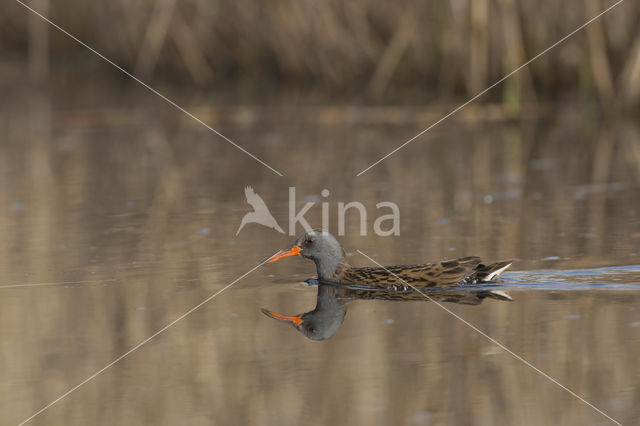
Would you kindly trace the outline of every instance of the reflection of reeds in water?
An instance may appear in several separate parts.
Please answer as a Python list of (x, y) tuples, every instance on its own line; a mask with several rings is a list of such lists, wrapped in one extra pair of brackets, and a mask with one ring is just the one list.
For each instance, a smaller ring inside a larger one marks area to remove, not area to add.
[[(4, 423), (17, 423), (241, 274), (288, 240), (257, 227), (246, 230), (230, 245), (244, 208), (243, 187), (250, 182), (269, 204), (278, 220), (285, 220), (287, 184), (296, 184), (301, 197), (329, 187), (335, 200), (361, 200), (373, 214), (376, 200), (391, 199), (402, 208), (402, 239), (358, 239), (356, 222), (348, 222), (349, 235), (341, 239), (347, 249), (359, 248), (385, 262), (410, 263), (474, 253), (490, 260), (518, 257), (517, 269), (538, 267), (540, 257), (571, 257), (546, 266), (572, 267), (632, 262), (634, 220), (630, 211), (638, 209), (639, 132), (633, 123), (617, 123), (594, 131), (575, 116), (558, 117), (554, 123), (492, 124), (454, 120), (359, 178), (354, 175), (389, 149), (389, 144), (414, 134), (416, 125), (382, 126), (355, 124), (298, 127), (294, 112), (287, 113), (290, 125), (231, 126), (230, 131), (270, 163), (281, 164), (291, 182), (283, 181), (197, 128), (164, 122), (155, 115), (128, 114), (136, 125), (90, 127), (54, 111), (46, 98), (35, 98), (22, 114), (18, 107), (0, 123), (5, 142), (0, 145), (0, 271), (4, 284), (104, 279), (104, 284), (0, 289), (0, 352), (4, 379), (0, 383), (0, 415)], [(359, 303), (352, 307), (344, 326), (328, 345), (314, 345), (262, 318), (260, 306), (305, 310), (314, 305), (314, 292), (295, 292), (285, 285), (262, 287), (269, 271), (259, 271), (46, 412), (40, 420), (47, 424), (329, 424), (398, 424), (429, 421), (445, 424), (583, 424), (598, 421), (599, 415), (428, 304)], [(627, 425), (633, 423), (640, 397), (634, 389), (638, 382), (637, 339), (628, 324), (636, 320), (637, 296), (613, 294), (550, 295), (523, 291), (512, 304), (486, 303), (480, 308), (456, 307), (455, 311)], [(274, 273), (312, 270), (293, 262)], [(307, 216), (312, 223), (320, 223), (317, 209)], [(349, 258), (354, 264), (365, 264), (363, 259)]]
[[(111, 2), (106, 5), (92, 5), (66, 0), (57, 3), (51, 14), (58, 23), (144, 79), (154, 76), (185, 81), (183, 74), (200, 87), (228, 87), (230, 82), (244, 93), (261, 93), (268, 84), (302, 85), (335, 93), (347, 89), (355, 93), (366, 91), (376, 99), (388, 94), (410, 92), (415, 100), (428, 100), (438, 95), (474, 95), (606, 8), (611, 3), (598, 0), (583, 1), (485, 0), (446, 2), (383, 2), (372, 0), (306, 2), (281, 0), (264, 3), (242, 0), (177, 2), (173, 0), (126, 2)], [(639, 8), (636, 2), (625, 2), (567, 42), (519, 73), (518, 77), (508, 80), (497, 92), (511, 108), (518, 108), (520, 102), (535, 102), (534, 90), (544, 99), (557, 99), (559, 92), (578, 92), (590, 96), (596, 93), (604, 106), (636, 104), (640, 98), (640, 31), (637, 25)], [(0, 17), (0, 26), (15, 29), (0, 44), (7, 48), (22, 46), (27, 38), (35, 75), (46, 69), (47, 31), (35, 24), (36, 17), (29, 17), (29, 36), (19, 31), (25, 11), (15, 4)], [(78, 51), (74, 43), (56, 33), (51, 37), (52, 59)], [(34, 8), (48, 13), (47, 0), (31, 3)]]

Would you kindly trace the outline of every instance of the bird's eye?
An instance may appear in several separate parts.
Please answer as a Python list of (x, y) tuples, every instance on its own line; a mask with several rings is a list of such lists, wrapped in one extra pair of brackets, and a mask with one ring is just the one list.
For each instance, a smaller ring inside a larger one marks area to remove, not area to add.
[(306, 244), (310, 245), (313, 244), (314, 240), (312, 238), (308, 238), (306, 241)]
[(317, 330), (315, 327), (310, 327), (309, 330), (310, 333), (315, 334)]

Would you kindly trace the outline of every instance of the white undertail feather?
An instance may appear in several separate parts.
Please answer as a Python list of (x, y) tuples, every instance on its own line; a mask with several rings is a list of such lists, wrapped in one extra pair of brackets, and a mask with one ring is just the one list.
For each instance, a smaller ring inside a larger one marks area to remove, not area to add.
[[(513, 264), (511, 262), (503, 267), (498, 269), (494, 271), (486, 277), (483, 281), (487, 282), (492, 280), (499, 276), (503, 272)], [(489, 292), (492, 296), (502, 300), (506, 300), (511, 301), (513, 300), (511, 296), (507, 293), (503, 291), (495, 290), (490, 290)]]
[(487, 276), (483, 281), (490, 281), (497, 277), (508, 268), (513, 264), (511, 263), (510, 263), (505, 266), (501, 268), (494, 271), (488, 275)]

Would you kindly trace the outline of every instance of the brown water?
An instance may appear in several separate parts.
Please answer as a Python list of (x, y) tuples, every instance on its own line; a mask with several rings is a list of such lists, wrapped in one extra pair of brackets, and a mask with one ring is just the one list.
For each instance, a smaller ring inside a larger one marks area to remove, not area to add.
[[(298, 203), (317, 201), (306, 217), (313, 226), (321, 225), (321, 200), (329, 203), (331, 231), (337, 232), (337, 202), (361, 201), (368, 210), (367, 236), (360, 236), (357, 215), (349, 214), (345, 236), (339, 238), (354, 265), (372, 265), (357, 249), (384, 264), (415, 263), (472, 255), (489, 260), (517, 259), (502, 283), (515, 301), (485, 300), (480, 306), (444, 305), (621, 423), (636, 424), (640, 418), (640, 273), (640, 246), (640, 128), (626, 121), (604, 124), (578, 111), (514, 122), (495, 119), (488, 109), (472, 109), (440, 126), (357, 179), (354, 175), (431, 123), (440, 111), (396, 108), (372, 109), (289, 106), (192, 108), (209, 123), (286, 175), (281, 178), (183, 115), (141, 93), (114, 94), (131, 107), (110, 109), (99, 102), (63, 103), (54, 96), (23, 94), (2, 105), (0, 164), (0, 424), (18, 424), (252, 268), (294, 239), (253, 223), (235, 235), (243, 215), (251, 210), (242, 191), (249, 184), (261, 195), (282, 227), (287, 228), (289, 186), (295, 186)], [(294, 315), (314, 308), (317, 290), (299, 282), (316, 274), (312, 263), (295, 258), (261, 267), (31, 420), (31, 424), (53, 425), (120, 424), (382, 425), (611, 424), (606, 418), (431, 302), (353, 301), (343, 323), (331, 340), (309, 341), (291, 327), (263, 316), (261, 307)], [(376, 202), (395, 201), (401, 212), (401, 236), (381, 238), (373, 234), (373, 222), (380, 214)]]

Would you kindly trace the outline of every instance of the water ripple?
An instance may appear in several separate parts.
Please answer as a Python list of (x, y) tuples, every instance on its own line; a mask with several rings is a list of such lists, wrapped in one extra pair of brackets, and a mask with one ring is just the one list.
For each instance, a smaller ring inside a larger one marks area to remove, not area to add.
[(501, 287), (510, 290), (524, 289), (529, 290), (591, 290), (595, 289), (618, 290), (640, 290), (640, 265), (623, 266), (585, 269), (557, 270), (516, 271), (505, 273), (502, 277), (503, 281)]

